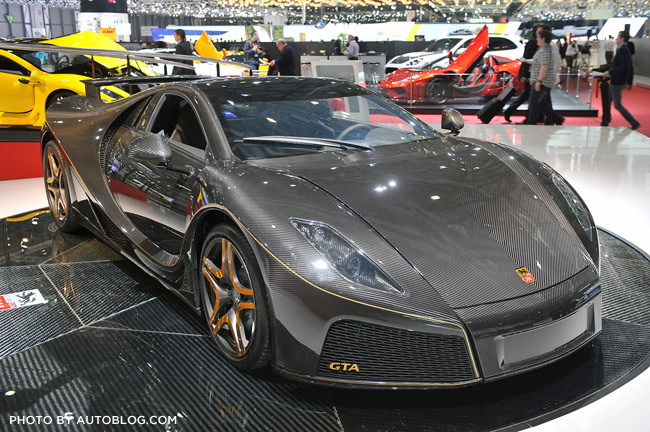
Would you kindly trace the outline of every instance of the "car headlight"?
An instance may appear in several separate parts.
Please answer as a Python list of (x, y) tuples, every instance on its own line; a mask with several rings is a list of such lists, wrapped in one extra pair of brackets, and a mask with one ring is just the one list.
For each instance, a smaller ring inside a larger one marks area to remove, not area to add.
[(424, 59), (420, 57), (416, 58), (413, 58), (406, 62), (405, 65), (405, 66), (410, 67), (419, 65), (423, 63), (424, 61)]
[(408, 77), (400, 80), (396, 81), (397, 83), (410, 82), (414, 80), (415, 79), (415, 75), (410, 74)]
[(348, 281), (376, 290), (392, 293), (403, 294), (404, 290), (400, 288), (376, 265), (358, 248), (326, 224), (318, 222), (291, 218), (290, 222), (320, 254), (332, 268)]
[(580, 198), (576, 195), (572, 189), (560, 175), (553, 171), (551, 175), (553, 183), (563, 196), (567, 202), (571, 210), (575, 215), (580, 225), (583, 229), (589, 240), (593, 240), (593, 231), (588, 211)]

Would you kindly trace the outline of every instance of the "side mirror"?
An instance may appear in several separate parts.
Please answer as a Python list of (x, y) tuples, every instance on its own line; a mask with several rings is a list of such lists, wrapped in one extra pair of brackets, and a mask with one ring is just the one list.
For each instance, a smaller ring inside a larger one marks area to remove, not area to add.
[(30, 77), (24, 77), (18, 78), (18, 81), (23, 84), (41, 84), (40, 78), (39, 75), (38, 75), (33, 72), (28, 76)]
[(41, 84), (41, 80), (40, 79), (41, 75), (42, 74), (33, 72), (30, 74), (29, 81), (31, 83), (37, 85), (37, 84)]
[(166, 137), (158, 134), (148, 134), (137, 138), (132, 141), (129, 146), (129, 156), (135, 160), (135, 161), (153, 163), (157, 165), (167, 165), (171, 160), (171, 147)]
[(464, 127), (464, 120), (461, 113), (455, 109), (451, 108), (445, 108), (442, 113), (441, 129), (450, 130), (450, 134), (455, 136), (459, 134), (460, 130)]

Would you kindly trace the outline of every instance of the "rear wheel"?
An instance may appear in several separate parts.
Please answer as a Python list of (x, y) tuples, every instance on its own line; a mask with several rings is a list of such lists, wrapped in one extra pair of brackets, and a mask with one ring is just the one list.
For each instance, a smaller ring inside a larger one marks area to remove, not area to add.
[(58, 227), (61, 231), (70, 232), (77, 230), (79, 226), (76, 220), (76, 216), (72, 210), (69, 192), (69, 186), (67, 168), (59, 148), (54, 141), (49, 141), (46, 145), (43, 154), (43, 168), (47, 199), (52, 214)]
[(46, 109), (50, 107), (57, 102), (67, 97), (68, 97), (72, 96), (77, 94), (76, 93), (71, 91), (65, 90), (62, 90), (54, 92), (48, 97), (46, 104)]
[(434, 79), (427, 84), (425, 91), (425, 95), (431, 102), (441, 104), (446, 102), (451, 97), (452, 93), (452, 89), (451, 85), (447, 80), (441, 79)]
[(201, 252), (199, 265), (201, 297), (204, 317), (220, 352), (229, 362), (242, 369), (252, 370), (262, 368), (268, 365), (270, 360), (270, 328), (269, 315), (262, 277), (251, 247), (240, 231), (230, 225), (220, 224), (213, 228), (206, 236)]

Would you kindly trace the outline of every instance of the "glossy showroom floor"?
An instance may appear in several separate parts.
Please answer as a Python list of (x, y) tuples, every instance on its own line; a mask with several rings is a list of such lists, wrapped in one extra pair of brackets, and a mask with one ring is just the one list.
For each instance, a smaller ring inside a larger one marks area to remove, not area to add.
[[(178, 423), (167, 430), (325, 431), (390, 430), (521, 430), (534, 426), (534, 431), (645, 431), (649, 429), (650, 359), (650, 258), (605, 231), (609, 231), (650, 253), (650, 138), (625, 128), (467, 125), (460, 135), (503, 142), (528, 151), (553, 166), (573, 184), (589, 206), (601, 230), (604, 304), (604, 330), (599, 342), (561, 362), (535, 372), (483, 386), (450, 391), (403, 392), (383, 391), (344, 391), (292, 383), (267, 372), (247, 374), (237, 372), (221, 361), (204, 332), (200, 320), (156, 283), (91, 236), (56, 234), (48, 213), (21, 218), (8, 217), (46, 206), (41, 179), (0, 182), (0, 225), (8, 242), (0, 246), (0, 294), (38, 287), (49, 303), (17, 309), (12, 320), (0, 319), (0, 430), (23, 430), (9, 426), (9, 415), (57, 415), (69, 411), (85, 415), (155, 414), (178, 417)], [(49, 430), (41, 426), (24, 430)]]

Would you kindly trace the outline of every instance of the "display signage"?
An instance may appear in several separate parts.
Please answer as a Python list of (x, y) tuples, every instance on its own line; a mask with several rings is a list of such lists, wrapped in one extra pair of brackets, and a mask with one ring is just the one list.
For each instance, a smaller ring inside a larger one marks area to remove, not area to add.
[(101, 35), (111, 40), (116, 42), (117, 41), (116, 34), (116, 29), (114, 28), (101, 28), (100, 26), (99, 32)]
[(80, 0), (80, 12), (102, 12), (123, 13), (127, 13), (127, 4), (126, 0)]
[(21, 307), (47, 303), (47, 302), (38, 289), (24, 291), (7, 294), (0, 296), (0, 311), (5, 310), (19, 308)]

